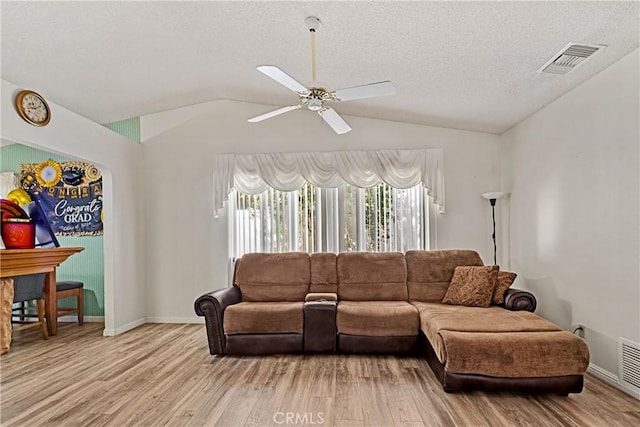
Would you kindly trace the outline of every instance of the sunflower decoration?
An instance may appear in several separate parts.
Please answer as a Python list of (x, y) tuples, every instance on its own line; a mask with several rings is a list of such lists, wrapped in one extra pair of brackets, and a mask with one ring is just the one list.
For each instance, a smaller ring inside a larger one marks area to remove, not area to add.
[(100, 170), (94, 165), (92, 164), (85, 168), (85, 175), (89, 181), (90, 182), (94, 182), (100, 179), (101, 178), (101, 174)]
[(52, 187), (56, 185), (60, 180), (62, 176), (62, 170), (60, 165), (56, 162), (52, 160), (48, 160), (39, 164), (36, 168), (36, 178), (39, 184), (44, 187)]

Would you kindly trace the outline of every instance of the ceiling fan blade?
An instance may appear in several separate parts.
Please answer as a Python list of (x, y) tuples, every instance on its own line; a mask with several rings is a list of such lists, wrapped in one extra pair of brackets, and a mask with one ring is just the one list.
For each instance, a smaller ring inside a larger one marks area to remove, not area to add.
[(392, 95), (396, 93), (395, 86), (389, 81), (380, 82), (337, 90), (333, 93), (339, 101), (347, 101), (381, 96)]
[(318, 112), (326, 123), (330, 125), (337, 134), (343, 134), (351, 131), (351, 128), (334, 109), (330, 108), (325, 108), (327, 109), (319, 110)]
[(258, 70), (276, 81), (282, 85), (297, 93), (306, 92), (309, 90), (306, 87), (278, 68), (278, 67), (270, 65), (257, 66)]
[(297, 109), (301, 108), (301, 105), (293, 105), (289, 106), (286, 106), (260, 115), (252, 118), (248, 119), (249, 122), (259, 122), (272, 117), (291, 111)]

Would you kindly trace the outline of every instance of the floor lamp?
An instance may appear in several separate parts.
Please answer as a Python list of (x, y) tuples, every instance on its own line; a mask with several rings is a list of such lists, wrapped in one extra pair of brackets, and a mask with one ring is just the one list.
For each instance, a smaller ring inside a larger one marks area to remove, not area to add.
[(489, 192), (484, 194), (483, 192), (482, 197), (486, 199), (490, 202), (492, 209), (493, 232), (492, 236), (494, 249), (494, 264), (497, 265), (497, 255), (496, 234), (495, 211), (495, 204), (496, 200), (504, 196), (506, 194), (502, 192)]

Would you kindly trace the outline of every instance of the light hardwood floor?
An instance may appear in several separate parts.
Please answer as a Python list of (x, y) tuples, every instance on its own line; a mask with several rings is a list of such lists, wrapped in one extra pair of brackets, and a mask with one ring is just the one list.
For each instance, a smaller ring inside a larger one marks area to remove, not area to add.
[(640, 426), (640, 402), (591, 376), (587, 377), (584, 392), (563, 397), (551, 395), (533, 396), (505, 393), (445, 393), (423, 359), (387, 356), (321, 355), (287, 355), (252, 357), (213, 357), (208, 354), (204, 325), (148, 324), (116, 337), (101, 337), (103, 325), (90, 323), (81, 327), (76, 324), (61, 324), (58, 335), (45, 341), (34, 331), (16, 332), (10, 352), (0, 358), (1, 426), (263, 426), (319, 425), (330, 426), (509, 426), (516, 425), (551, 426)]

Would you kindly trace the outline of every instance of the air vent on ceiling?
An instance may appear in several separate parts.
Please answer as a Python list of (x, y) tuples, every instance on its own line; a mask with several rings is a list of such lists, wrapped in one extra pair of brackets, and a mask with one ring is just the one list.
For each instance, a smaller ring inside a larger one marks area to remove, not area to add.
[(604, 45), (591, 45), (572, 43), (570, 43), (566, 46), (539, 69), (538, 72), (545, 73), (562, 74), (566, 74), (604, 47)]

